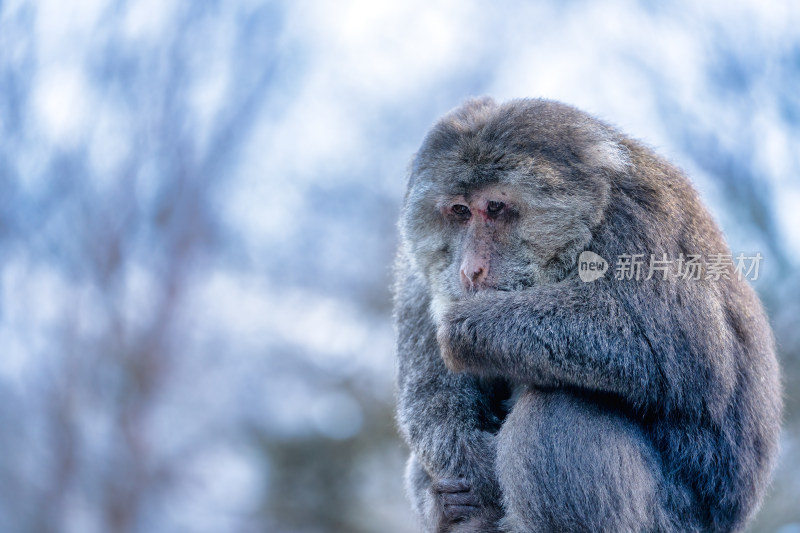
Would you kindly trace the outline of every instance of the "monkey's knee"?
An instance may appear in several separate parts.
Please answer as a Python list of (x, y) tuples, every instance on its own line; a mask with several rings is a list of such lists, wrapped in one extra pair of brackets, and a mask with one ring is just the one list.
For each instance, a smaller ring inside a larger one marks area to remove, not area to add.
[(623, 533), (657, 530), (659, 521), (658, 482), (659, 473), (653, 450), (634, 425), (619, 415), (604, 411), (594, 405), (562, 392), (547, 393), (529, 392), (522, 396), (505, 422), (498, 439), (498, 473), (505, 500), (507, 529), (512, 532), (533, 531), (607, 532)]

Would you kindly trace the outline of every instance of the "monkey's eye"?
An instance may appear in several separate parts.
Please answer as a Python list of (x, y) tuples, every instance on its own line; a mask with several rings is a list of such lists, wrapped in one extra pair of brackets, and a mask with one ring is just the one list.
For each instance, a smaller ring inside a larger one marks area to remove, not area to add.
[(491, 214), (496, 214), (500, 212), (504, 207), (504, 203), (503, 202), (495, 201), (489, 201), (487, 207), (487, 212)]
[(466, 205), (460, 204), (456, 204), (451, 207), (453, 213), (460, 216), (464, 216), (469, 214), (470, 213), (469, 209)]

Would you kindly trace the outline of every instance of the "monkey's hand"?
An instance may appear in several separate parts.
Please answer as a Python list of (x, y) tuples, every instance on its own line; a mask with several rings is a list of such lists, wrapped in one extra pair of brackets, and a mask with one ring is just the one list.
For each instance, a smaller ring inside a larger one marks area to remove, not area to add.
[(450, 371), (455, 372), (459, 372), (461, 369), (456, 356), (453, 352), (451, 341), (451, 328), (450, 328), (447, 320), (442, 320), (439, 324), (437, 330), (437, 341), (439, 348), (440, 354), (445, 364)]
[(468, 364), (475, 358), (474, 345), (467, 345), (463, 341), (472, 329), (479, 327), (474, 317), (474, 306), (470, 305), (472, 298), (457, 302), (450, 302), (447, 307), (442, 309), (437, 329), (437, 340), (441, 356), (448, 369), (453, 372), (460, 372), (468, 369)]
[(433, 483), (432, 489), (441, 519), (437, 524), (435, 531), (439, 533), (500, 533), (499, 522), (502, 516), (502, 507), (497, 503), (488, 506), (483, 502), (478, 490), (470, 484), (469, 480), (462, 478), (441, 478)]
[(441, 512), (446, 521), (452, 523), (461, 521), (466, 519), (478, 512), (481, 504), (479, 498), (465, 479), (461, 478), (443, 478), (433, 482), (432, 489), (437, 500)]
[(498, 533), (497, 525), (502, 516), (502, 496), (496, 478), (494, 462), (494, 435), (479, 430), (463, 436), (456, 441), (447, 443), (440, 451), (450, 451), (449, 459), (457, 463), (430, 476), (431, 482), (428, 489), (436, 511), (432, 517), (432, 523), (437, 525), (434, 530), (438, 533)]

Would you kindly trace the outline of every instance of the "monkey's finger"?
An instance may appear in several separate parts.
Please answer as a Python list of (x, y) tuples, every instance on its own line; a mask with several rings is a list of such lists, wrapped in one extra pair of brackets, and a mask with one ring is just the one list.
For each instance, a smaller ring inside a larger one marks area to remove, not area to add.
[(469, 492), (460, 492), (456, 493), (444, 493), (440, 494), (441, 501), (446, 505), (465, 505), (476, 506), (479, 502), (473, 493)]
[(468, 492), (471, 488), (469, 484), (465, 480), (458, 478), (446, 478), (437, 480), (433, 484), (433, 488), (436, 492), (445, 493)]
[(444, 506), (443, 513), (446, 519), (450, 521), (453, 521), (461, 519), (466, 518), (474, 514), (478, 511), (478, 507), (469, 505), (462, 505), (458, 506)]

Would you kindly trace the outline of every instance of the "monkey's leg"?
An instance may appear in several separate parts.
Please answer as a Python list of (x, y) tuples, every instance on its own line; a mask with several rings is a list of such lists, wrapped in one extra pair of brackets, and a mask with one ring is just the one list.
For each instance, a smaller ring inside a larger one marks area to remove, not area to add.
[(497, 462), (499, 479), (506, 507), (505, 529), (512, 533), (551, 532), (620, 533), (670, 530), (664, 528), (664, 515), (659, 494), (661, 475), (654, 451), (636, 427), (622, 416), (602, 409), (591, 403), (565, 392), (528, 391), (523, 393), (506, 420), (498, 436)]
[(470, 486), (465, 480), (455, 479), (444, 479), (434, 481), (412, 453), (407, 464), (405, 480), (408, 494), (415, 512), (425, 533), (500, 533), (497, 524), (502, 512), (499, 508), (487, 509), (480, 507), (478, 499), (470, 490)]

